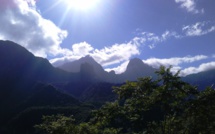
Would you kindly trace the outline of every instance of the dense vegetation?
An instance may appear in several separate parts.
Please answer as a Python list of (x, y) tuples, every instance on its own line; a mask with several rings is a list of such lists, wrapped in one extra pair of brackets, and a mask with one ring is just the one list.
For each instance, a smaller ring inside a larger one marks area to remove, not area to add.
[(215, 133), (215, 91), (212, 87), (208, 87), (204, 90), (200, 91), (195, 87), (187, 83), (182, 81), (178, 75), (179, 72), (173, 75), (170, 71), (170, 68), (161, 67), (159, 71), (156, 72), (158, 76), (156, 80), (149, 77), (141, 78), (135, 82), (129, 82), (119, 87), (115, 87), (114, 90), (118, 97), (115, 101), (106, 103), (99, 109), (92, 111), (92, 115), (87, 121), (81, 122), (73, 116), (58, 115), (46, 116), (43, 117), (43, 123), (35, 126), (38, 133), (45, 134), (140, 134), (144, 133), (155, 134), (175, 134), (179, 133), (192, 134), (204, 134)]

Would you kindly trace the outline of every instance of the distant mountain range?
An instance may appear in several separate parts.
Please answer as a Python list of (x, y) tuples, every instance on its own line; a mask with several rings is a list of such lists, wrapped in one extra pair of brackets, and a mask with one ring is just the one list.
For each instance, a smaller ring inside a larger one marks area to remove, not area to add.
[[(91, 72), (92, 77), (100, 81), (102, 81), (112, 83), (123, 83), (127, 81), (135, 81), (138, 79), (137, 78), (150, 76), (152, 77), (156, 77), (155, 72), (158, 69), (153, 68), (150, 66), (144, 63), (141, 59), (135, 58), (131, 59), (128, 64), (126, 68), (125, 72), (116, 75), (114, 71), (108, 72), (105, 71), (100, 64), (99, 64), (90, 56), (85, 56), (87, 57), (82, 57), (81, 59), (71, 62), (66, 63), (58, 67), (58, 68), (68, 72), (72, 72), (74, 73), (81, 72), (83, 66), (87, 66), (90, 68), (88, 74)], [(215, 68), (213, 69), (195, 74), (191, 74), (181, 78), (183, 80), (191, 84), (196, 86), (201, 90), (208, 86), (213, 86), (215, 83)]]
[[(10, 41), (0, 41), (0, 108), (1, 106), (0, 115), (0, 133), (6, 133), (5, 126), (12, 123), (18, 124), (22, 126), (22, 122), (32, 124), (28, 117), (34, 117), (36, 114), (38, 119), (44, 114), (50, 115), (55, 113), (70, 114), (78, 113), (79, 115), (83, 112), (88, 113), (94, 106), (100, 106), (103, 102), (114, 100), (115, 96), (112, 92), (112, 86), (119, 86), (128, 80), (133, 81), (140, 77), (150, 76), (154, 77), (156, 69), (155, 69), (144, 63), (140, 59), (136, 58), (130, 60), (125, 71), (121, 74), (117, 74), (113, 71), (107, 73), (93, 58), (89, 56), (84, 57), (76, 61), (70, 62), (56, 68), (51, 65), (47, 59), (36, 57), (23, 47)], [(187, 76), (182, 78), (186, 82), (196, 85), (201, 89), (207, 86), (210, 86), (215, 83), (215, 69)], [(89, 102), (94, 105), (85, 105), (85, 102)], [(35, 117), (35, 122), (39, 122)], [(80, 109), (85, 109), (81, 111)]]
[[(154, 77), (156, 69), (146, 64), (141, 60), (137, 58), (131, 59), (128, 64), (126, 70), (121, 74), (117, 74), (113, 71), (107, 72), (103, 69), (101, 65), (96, 62), (91, 56), (87, 56), (75, 61), (66, 63), (63, 65), (56, 68), (51, 65), (47, 59), (36, 57), (31, 53), (21, 46), (17, 44), (10, 41), (0, 41), (0, 82), (1, 80), (0, 86), (5, 88), (0, 90), (0, 101), (6, 99), (8, 95), (12, 92), (18, 92), (21, 88), (23, 92), (23, 90), (28, 88), (32, 86), (35, 82), (50, 83), (63, 91), (73, 95), (78, 98), (79, 98), (86, 88), (94, 83), (98, 83), (98, 82), (119, 84), (127, 81), (134, 81), (141, 77), (150, 76)], [(215, 78), (215, 69), (210, 71), (202, 72), (197, 74), (189, 75), (183, 78), (187, 82), (197, 85), (202, 88), (207, 85), (213, 85)], [(79, 84), (83, 82), (85, 84)]]
[[(114, 71), (108, 72), (105, 71), (100, 64), (99, 64), (90, 56), (86, 56), (84, 57), (83, 57), (78, 60), (71, 62), (66, 63), (58, 67), (59, 68), (65, 71), (74, 73), (83, 72), (84, 72), (90, 76), (95, 80), (100, 81), (114, 83), (122, 83), (126, 81), (135, 81), (140, 77), (152, 76), (156, 75), (153, 73), (157, 70), (144, 63), (143, 62), (143, 61), (137, 58), (131, 59), (127, 66), (126, 71), (121, 74), (115, 74), (115, 72)], [(85, 70), (83, 69), (86, 68)]]

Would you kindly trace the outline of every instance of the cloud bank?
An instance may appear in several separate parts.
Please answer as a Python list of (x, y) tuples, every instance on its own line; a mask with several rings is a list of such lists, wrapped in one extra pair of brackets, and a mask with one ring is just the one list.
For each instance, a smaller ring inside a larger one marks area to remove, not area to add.
[(63, 41), (63, 39), (67, 37), (67, 31), (61, 29), (56, 26), (52, 21), (45, 19), (37, 12), (34, 0), (1, 0), (0, 3), (0, 36), (0, 40), (10, 40), (15, 42), (23, 46), (33, 53), (35, 55), (43, 57), (47, 57), (47, 55), (56, 55), (62, 53), (62, 49), (59, 44)]
[(51, 59), (50, 62), (55, 66), (59, 66), (66, 62), (76, 60), (84, 56), (89, 55), (93, 57), (97, 62), (103, 66), (106, 66), (122, 62), (129, 60), (132, 56), (139, 55), (140, 53), (139, 49), (138, 47), (140, 46), (140, 42), (135, 39), (134, 39), (127, 43), (117, 44), (115, 44), (109, 47), (105, 47), (101, 49), (99, 49), (93, 48), (93, 46), (85, 42), (83, 42), (76, 44), (72, 45), (72, 49), (64, 53), (64, 56), (63, 56), (59, 58)]
[[(146, 64), (148, 64), (148, 65), (153, 67), (154, 68), (159, 69), (160, 65), (161, 66), (169, 67), (172, 66), (172, 70), (171, 68), (172, 73), (175, 73), (179, 71), (180, 69), (180, 76), (185, 76), (191, 74), (198, 73), (204, 71), (210, 70), (215, 68), (215, 62), (209, 62), (203, 63), (196, 67), (188, 67), (182, 68), (181, 66), (185, 64), (188, 64), (203, 60), (209, 59), (210, 58), (214, 58), (214, 56), (210, 57), (205, 55), (197, 55), (195, 56), (175, 57), (169, 58), (159, 59), (161, 58), (150, 58), (145, 60), (141, 60)], [(108, 72), (113, 70), (117, 74), (123, 73), (125, 71), (129, 61), (125, 61), (127, 62), (124, 62), (118, 66), (113, 68), (107, 68), (104, 70), (108, 71)]]
[(215, 68), (215, 62), (210, 62), (206, 63), (203, 63), (197, 67), (189, 67), (182, 70), (181, 71), (181, 75), (184, 76), (191, 74), (193, 74), (205, 71), (210, 70)]
[[(187, 64), (192, 63), (203, 60), (208, 59), (209, 57), (205, 55), (195, 55), (197, 56), (192, 56), (178, 57), (166, 58), (162, 59), (156, 58), (152, 58), (145, 60), (143, 60), (143, 62), (153, 67), (158, 69), (161, 65), (167, 67), (168, 67), (172, 66), (172, 70), (170, 70), (174, 73), (175, 73), (180, 70), (180, 74), (181, 76), (185, 76), (193, 73), (197, 73), (199, 72), (197, 68), (196, 71), (192, 72), (192, 69), (184, 68), (180, 67), (184, 64)], [(208, 68), (203, 68), (206, 69)]]

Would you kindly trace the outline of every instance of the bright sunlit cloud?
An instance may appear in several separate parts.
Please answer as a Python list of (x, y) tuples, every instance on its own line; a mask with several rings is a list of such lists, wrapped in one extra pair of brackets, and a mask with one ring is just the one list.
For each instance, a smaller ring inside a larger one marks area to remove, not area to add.
[(87, 10), (95, 8), (95, 7), (98, 3), (99, 0), (65, 0), (65, 2), (68, 6), (68, 8), (78, 10), (87, 11)]

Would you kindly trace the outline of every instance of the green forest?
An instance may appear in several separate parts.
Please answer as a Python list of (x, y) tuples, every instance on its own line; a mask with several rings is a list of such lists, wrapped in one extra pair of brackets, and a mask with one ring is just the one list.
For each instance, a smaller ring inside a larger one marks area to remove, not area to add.
[(210, 134), (215, 133), (215, 91), (213, 87), (209, 85), (206, 89), (200, 91), (196, 87), (181, 80), (179, 76), (180, 71), (175, 74), (171, 74), (171, 68), (166, 68), (162, 66), (159, 71), (156, 72), (157, 76), (155, 80), (150, 77), (139, 78), (136, 82), (126, 82), (123, 86), (114, 87), (113, 91), (117, 96), (115, 100), (104, 104), (99, 108), (92, 110), (89, 115), (80, 121), (76, 116), (59, 114), (43, 116), (42, 123), (35, 125), (36, 133), (43, 134)]

